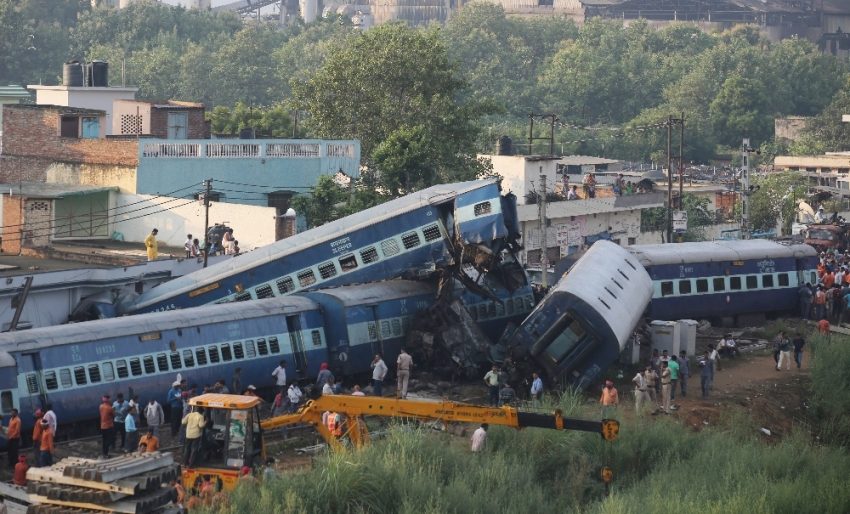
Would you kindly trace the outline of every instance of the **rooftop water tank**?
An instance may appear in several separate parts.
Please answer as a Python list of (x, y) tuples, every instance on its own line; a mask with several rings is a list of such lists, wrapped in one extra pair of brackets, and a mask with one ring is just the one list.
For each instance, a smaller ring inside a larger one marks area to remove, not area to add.
[(83, 87), (84, 83), (83, 68), (82, 64), (75, 60), (63, 65), (63, 85), (67, 87)]
[(512, 139), (508, 136), (501, 136), (497, 141), (496, 155), (512, 155)]

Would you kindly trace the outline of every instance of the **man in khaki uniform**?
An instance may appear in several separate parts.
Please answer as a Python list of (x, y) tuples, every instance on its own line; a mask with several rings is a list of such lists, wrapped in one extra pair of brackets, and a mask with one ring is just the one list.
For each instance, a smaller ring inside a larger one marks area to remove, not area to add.
[(158, 233), (158, 229), (154, 228), (149, 235), (145, 238), (144, 242), (147, 250), (148, 261), (152, 261), (157, 259), (158, 255), (157, 244), (156, 237)]
[(401, 353), (397, 360), (397, 366), (398, 388), (397, 394), (403, 399), (407, 397), (407, 390), (410, 373), (413, 364), (412, 357), (408, 355), (405, 349), (401, 349)]

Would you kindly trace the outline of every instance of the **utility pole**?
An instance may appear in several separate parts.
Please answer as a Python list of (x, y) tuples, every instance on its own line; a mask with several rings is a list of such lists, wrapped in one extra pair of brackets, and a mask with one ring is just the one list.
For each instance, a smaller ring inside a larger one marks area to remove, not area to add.
[(671, 140), (672, 120), (672, 116), (669, 115), (666, 123), (667, 129), (667, 159), (668, 181), (668, 186), (667, 235), (667, 243), (672, 243), (672, 213), (673, 207), (672, 184), (671, 155)]
[(541, 187), (541, 193), (539, 203), (539, 228), (541, 236), (541, 286), (545, 289), (548, 285), (547, 281), (548, 269), (547, 240), (546, 215), (546, 175), (542, 173), (542, 165), (540, 169), (541, 174), (539, 175)]
[[(683, 152), (684, 130), (685, 119), (684, 115), (684, 111), (682, 111), (680, 121), (679, 119), (680, 129), (679, 161), (679, 174), (678, 172), (679, 180), (679, 210), (684, 211), (683, 198), (683, 173), (684, 169), (683, 162)], [(679, 242), (681, 242), (681, 236), (680, 234)]]
[[(533, 140), (549, 140), (549, 155), (554, 155), (554, 126), (558, 119), (555, 114), (538, 114), (530, 113), (528, 116), (530, 120), (528, 142), (529, 150), (528, 154), (533, 155)], [(550, 135), (547, 137), (534, 137), (533, 127), (535, 118), (545, 119), (549, 119), (550, 125)]]
[(749, 162), (750, 142), (749, 138), (744, 138), (742, 146), (742, 175), (741, 179), (742, 189), (742, 239), (749, 239), (750, 232), (748, 223), (750, 202), (749, 199)]
[(204, 256), (203, 267), (206, 268), (208, 263), (209, 248), (210, 244), (209, 235), (209, 216), (210, 198), (212, 179), (204, 180), (205, 191), (204, 195), (205, 219), (204, 246)]
[(293, 128), (293, 134), (292, 138), (295, 139), (297, 138), (297, 134), (298, 114), (298, 109), (294, 109)]

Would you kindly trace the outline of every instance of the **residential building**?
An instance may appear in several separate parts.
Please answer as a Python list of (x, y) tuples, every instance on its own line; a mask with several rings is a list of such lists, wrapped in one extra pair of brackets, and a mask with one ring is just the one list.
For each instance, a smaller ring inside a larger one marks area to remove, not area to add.
[(138, 87), (87, 87), (28, 85), (27, 88), (36, 92), (36, 104), (100, 110), (105, 112), (102, 134), (107, 135), (113, 134), (113, 105), (116, 100), (134, 100)]
[[(11, 86), (0, 86), (0, 138), (2, 138), (2, 106), (5, 104), (19, 104), (23, 100), (28, 100), (32, 97), (27, 90), (20, 86), (9, 85)], [(2, 151), (2, 139), (0, 139), (0, 151)]]
[(169, 100), (115, 100), (113, 104), (112, 135), (131, 136), (135, 135), (163, 139), (208, 139), (207, 126), (205, 119), (205, 107), (203, 103), (184, 102)]

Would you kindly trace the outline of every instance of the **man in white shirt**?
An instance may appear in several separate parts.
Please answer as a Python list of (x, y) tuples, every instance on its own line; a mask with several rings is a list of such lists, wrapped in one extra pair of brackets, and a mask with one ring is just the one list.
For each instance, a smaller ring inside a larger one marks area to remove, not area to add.
[(371, 368), (373, 369), (374, 393), (375, 396), (382, 396), (382, 383), (388, 371), (388, 369), (380, 354), (376, 354), (371, 364)]
[(280, 393), (282, 394), (286, 393), (286, 372), (285, 368), (287, 364), (286, 360), (281, 360), (278, 367), (273, 371), (272, 376), (276, 378), (276, 385)]
[(397, 361), (397, 366), (398, 388), (397, 394), (400, 398), (405, 399), (407, 398), (407, 393), (408, 383), (413, 362), (412, 357), (408, 354), (403, 347)]
[(539, 408), (542, 397), (542, 392), (543, 386), (542, 381), (537, 373), (533, 373), (533, 380), (531, 389), (532, 405)]
[(486, 450), (486, 443), (487, 431), (489, 426), (487, 423), (483, 423), (473, 434), (472, 441), (472, 448), (471, 448), (473, 452), (482, 452)]
[(192, 257), (193, 253), (193, 241), (192, 234), (188, 234), (187, 239), (184, 243), (184, 249), (186, 253), (186, 257), (187, 259)]
[(290, 401), (290, 412), (296, 412), (299, 406), (301, 398), (303, 394), (298, 385), (297, 380), (293, 381), (288, 390), (287, 394)]
[(636, 410), (638, 414), (642, 414), (642, 407), (650, 403), (651, 399), (648, 390), (647, 380), (644, 374), (645, 370), (640, 370), (632, 380), (636, 387), (635, 393), (636, 399)]

